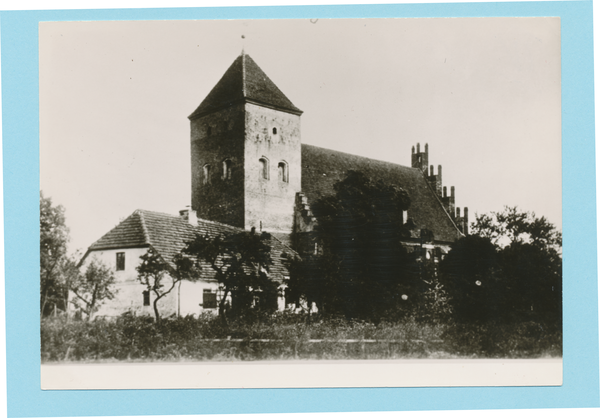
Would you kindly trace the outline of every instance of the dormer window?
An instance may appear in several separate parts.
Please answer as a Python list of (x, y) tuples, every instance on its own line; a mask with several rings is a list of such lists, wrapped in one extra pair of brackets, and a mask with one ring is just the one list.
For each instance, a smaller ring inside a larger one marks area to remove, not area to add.
[(210, 184), (210, 177), (211, 169), (210, 165), (206, 164), (203, 168), (203, 184)]
[(268, 180), (269, 178), (269, 164), (268, 159), (265, 158), (267, 157), (263, 157), (259, 159), (259, 177), (263, 179)]
[(279, 181), (286, 182), (286, 184), (289, 180), (288, 179), (288, 167), (286, 163), (284, 162), (279, 162), (278, 165), (278, 177)]
[(232, 171), (232, 163), (230, 159), (225, 159), (222, 164), (223, 172), (223, 179), (225, 180), (229, 180), (231, 179)]

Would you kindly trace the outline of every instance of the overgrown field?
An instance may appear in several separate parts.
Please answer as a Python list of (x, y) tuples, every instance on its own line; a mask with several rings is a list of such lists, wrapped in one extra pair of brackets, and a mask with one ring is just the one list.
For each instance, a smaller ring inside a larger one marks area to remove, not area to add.
[(238, 360), (345, 359), (455, 358), (523, 358), (560, 357), (562, 353), (562, 336), (559, 330), (552, 331), (537, 323), (529, 322), (515, 325), (427, 324), (408, 319), (395, 323), (382, 322), (378, 324), (289, 314), (281, 314), (253, 321), (236, 321), (226, 324), (214, 316), (175, 318), (165, 318), (157, 325), (151, 317), (138, 317), (127, 314), (115, 319), (98, 319), (90, 322), (64, 318), (44, 318), (41, 323), (41, 362), (88, 361), (155, 361), (159, 360), (174, 361), (199, 360), (224, 361)]

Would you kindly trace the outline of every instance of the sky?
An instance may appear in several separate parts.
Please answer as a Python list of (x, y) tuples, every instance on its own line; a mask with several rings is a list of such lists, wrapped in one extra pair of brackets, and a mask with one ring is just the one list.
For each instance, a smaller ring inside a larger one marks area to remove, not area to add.
[(429, 18), (425, 19), (379, 19), (91, 22), (44, 22), (40, 24), (40, 156), (41, 190), (55, 202), (64, 206), (71, 237), (70, 252), (86, 248), (138, 208), (175, 214), (190, 203), (190, 115), (244, 49), (293, 103), (303, 111), (301, 142), (410, 166), (411, 146), (428, 143), (430, 164), (443, 166), (443, 184), (456, 187), (456, 205), (469, 208), (471, 221), (478, 214), (501, 210), (506, 205), (537, 213), (561, 228), (561, 108), (560, 85), (560, 22), (558, 18)]

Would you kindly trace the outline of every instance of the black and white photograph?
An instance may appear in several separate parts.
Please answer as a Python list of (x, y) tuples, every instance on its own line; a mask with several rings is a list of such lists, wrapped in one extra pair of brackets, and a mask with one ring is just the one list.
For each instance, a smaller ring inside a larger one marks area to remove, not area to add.
[[(501, 18), (413, 18), (40, 22), (39, 26), (40, 134), (40, 318), (42, 389), (234, 387), (561, 385), (562, 379), (561, 25), (557, 17)], [(145, 370), (145, 366), (174, 365), (173, 382)], [(199, 367), (207, 380), (180, 373), (180, 365)], [(302, 383), (297, 374), (322, 373), (320, 382)], [(467, 360), (469, 371), (463, 375), (451, 368)]]

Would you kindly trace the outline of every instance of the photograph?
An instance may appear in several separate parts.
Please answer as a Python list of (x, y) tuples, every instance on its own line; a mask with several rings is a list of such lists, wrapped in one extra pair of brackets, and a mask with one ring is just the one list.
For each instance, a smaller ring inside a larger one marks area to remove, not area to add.
[[(45, 21), (39, 23), (40, 269), (40, 342), (42, 389), (242, 387), (513, 386), (562, 385), (563, 328), (561, 58), (561, 17), (467, 17), (463, 18), (402, 18), (96, 21)], [(174, 366), (167, 379), (151, 374), (157, 365)], [(190, 377), (189, 370), (204, 370), (205, 380)], [(319, 379), (305, 382), (297, 377), (317, 373)], [(455, 369), (468, 363), (469, 372), (459, 376)]]

